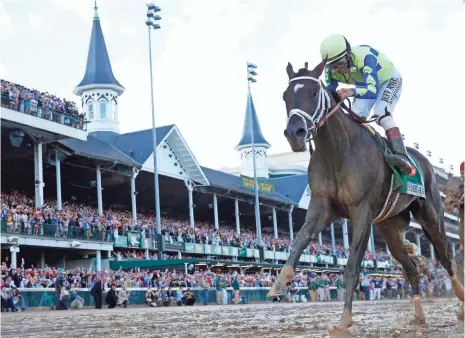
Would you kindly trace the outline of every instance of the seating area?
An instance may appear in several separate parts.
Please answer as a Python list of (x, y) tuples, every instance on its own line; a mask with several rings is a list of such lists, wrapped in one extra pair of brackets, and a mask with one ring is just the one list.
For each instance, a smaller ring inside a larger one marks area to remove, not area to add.
[(84, 129), (86, 124), (84, 114), (80, 114), (78, 110), (75, 102), (64, 99), (47, 92), (42, 92), (36, 89), (31, 89), (21, 85), (7, 81), (2, 79), (0, 87), (1, 95), (1, 105), (2, 107), (11, 109), (21, 113), (27, 114), (65, 125), (75, 128)]

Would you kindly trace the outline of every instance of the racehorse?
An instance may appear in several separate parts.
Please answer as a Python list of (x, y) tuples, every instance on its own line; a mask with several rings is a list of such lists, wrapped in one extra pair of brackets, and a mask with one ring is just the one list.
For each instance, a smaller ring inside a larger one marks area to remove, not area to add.
[(286, 69), (289, 80), (288, 86), (283, 95), (288, 117), (287, 124), (284, 134), (294, 152), (306, 151), (310, 136), (314, 139), (315, 149), (311, 157), (308, 169), (308, 180), (311, 190), (311, 199), (304, 223), (296, 236), (289, 257), (267, 296), (271, 297), (286, 292), (286, 284), (293, 280), (295, 268), (304, 250), (312, 239), (337, 219), (344, 218), (350, 219), (354, 227), (350, 252), (344, 275), (344, 282), (347, 291), (344, 298), (344, 308), (340, 322), (340, 329), (346, 329), (353, 325), (352, 316), (352, 306), (355, 289), (358, 283), (362, 260), (366, 249), (372, 222), (385, 239), (392, 255), (401, 264), (412, 287), (414, 297), (415, 313), (414, 323), (422, 324), (427, 322), (421, 306), (418, 271), (404, 247), (401, 232), (409, 225), (411, 212), (433, 244), (438, 258), (450, 276), (456, 296), (463, 302), (463, 287), (455, 278), (451, 260), (452, 256), (451, 249), (445, 235), (443, 206), (432, 166), (424, 156), (414, 149), (409, 149), (410, 155), (414, 157), (421, 168), (424, 177), (425, 199), (401, 193), (386, 220), (377, 220), (391, 190), (392, 169), (386, 164), (384, 155), (370, 130), (362, 125), (340, 108), (342, 104), (327, 89), (319, 78), (325, 68), (325, 60), (312, 70), (308, 70), (307, 63), (304, 68), (295, 73), (290, 62)]
[(459, 272), (459, 279), (463, 285), (464, 277), (464, 232), (465, 228), (464, 223), (464, 185), (463, 178), (461, 179), (457, 177), (451, 177), (444, 187), (444, 192), (446, 196), (444, 200), (444, 208), (446, 212), (452, 214), (456, 208), (459, 212), (459, 227), (460, 249), (456, 254), (456, 258), (457, 268)]
[[(461, 168), (461, 178), (453, 177), (448, 181), (444, 187), (444, 192), (446, 196), (444, 200), (444, 208), (446, 212), (452, 214), (457, 208), (459, 212), (459, 230), (460, 248), (455, 257), (456, 265), (459, 280), (463, 285), (464, 281), (464, 232), (465, 228), (464, 223), (464, 199), (463, 162)], [(464, 317), (464, 308), (462, 306), (458, 316), (462, 321)]]

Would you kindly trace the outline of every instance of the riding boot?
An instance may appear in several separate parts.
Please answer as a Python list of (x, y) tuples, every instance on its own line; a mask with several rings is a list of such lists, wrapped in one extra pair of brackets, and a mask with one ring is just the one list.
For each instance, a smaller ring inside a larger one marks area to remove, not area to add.
[(386, 130), (386, 135), (391, 144), (394, 153), (386, 155), (386, 162), (391, 166), (395, 167), (403, 174), (411, 174), (412, 170), (411, 166), (403, 140), (399, 130), (400, 129), (396, 127)]

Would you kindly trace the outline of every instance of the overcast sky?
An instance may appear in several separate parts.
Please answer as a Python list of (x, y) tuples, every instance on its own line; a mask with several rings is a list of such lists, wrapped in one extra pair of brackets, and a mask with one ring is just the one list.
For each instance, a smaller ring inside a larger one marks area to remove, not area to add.
[[(246, 61), (250, 60), (258, 65), (258, 81), (253, 88), (254, 100), (264, 136), (272, 146), (268, 153), (288, 152), (290, 148), (283, 135), (286, 114), (281, 96), (287, 85), (286, 65), (289, 60), (299, 69), (306, 60), (311, 66), (319, 63), (319, 46), (322, 39), (332, 33), (343, 33), (352, 45), (368, 44), (389, 56), (403, 75), (403, 93), (395, 111), (395, 118), (409, 144), (418, 142), (422, 151), (432, 150), (434, 163), (442, 156), (446, 165), (454, 164), (456, 173), (463, 158), (465, 116), (463, 107), (465, 67), (465, 3), (461, 0), (286, 0), (161, 0), (156, 3), (162, 8), (162, 29), (155, 32), (153, 42), (156, 125), (176, 124), (199, 162), (203, 165), (215, 168), (240, 165), (239, 155), (234, 149), (241, 137), (246, 103)], [(0, 77), (30, 87), (80, 101), (72, 92), (84, 75), (93, 17), (93, 0), (1, 0), (0, 5)], [(127, 132), (146, 128), (151, 125), (147, 30), (145, 23), (146, 0), (98, 0), (101, 23), (115, 76), (126, 89), (120, 100), (121, 132)]]

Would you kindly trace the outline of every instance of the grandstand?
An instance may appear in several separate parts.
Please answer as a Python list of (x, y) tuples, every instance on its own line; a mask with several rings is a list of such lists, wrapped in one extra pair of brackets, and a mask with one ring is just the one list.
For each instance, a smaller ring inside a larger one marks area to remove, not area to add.
[[(1, 153), (2, 205), (2, 225), (1, 232), (2, 254), (14, 268), (24, 259), (27, 264), (41, 267), (54, 265), (62, 267), (87, 266), (100, 270), (118, 265), (109, 261), (118, 260), (184, 258), (283, 264), (287, 258), (294, 236), (303, 222), (311, 196), (307, 181), (306, 168), (298, 164), (308, 162), (308, 154), (282, 154), (268, 157), (266, 152), (271, 146), (261, 132), (258, 116), (251, 97), (245, 114), (243, 134), (236, 148), (241, 166), (231, 169), (215, 170), (199, 164), (176, 125), (158, 127), (156, 140), (160, 178), (160, 199), (162, 218), (162, 236), (156, 234), (153, 213), (154, 199), (152, 129), (122, 134), (119, 127), (119, 114), (118, 103), (125, 90), (113, 74), (98, 13), (94, 17), (86, 67), (83, 79), (73, 91), (80, 97), (79, 113), (75, 103), (66, 101), (41, 91), (27, 88), (27, 84), (16, 84), (2, 79)], [(352, 225), (345, 220), (336, 221), (312, 243), (301, 258), (302, 267), (342, 267), (346, 264)], [(264, 247), (261, 251), (255, 234), (254, 195), (250, 180), (253, 171), (250, 129), (254, 131), (257, 162), (257, 174), (260, 180), (260, 208)], [(363, 264), (365, 268), (389, 270), (393, 267), (383, 240), (375, 232)], [(418, 224), (411, 222), (406, 238), (417, 243), (422, 254), (434, 258), (434, 251), (423, 237)], [(458, 215), (446, 215), (447, 235), (452, 243), (458, 244)], [(436, 167), (439, 184), (443, 186), (449, 175)]]

